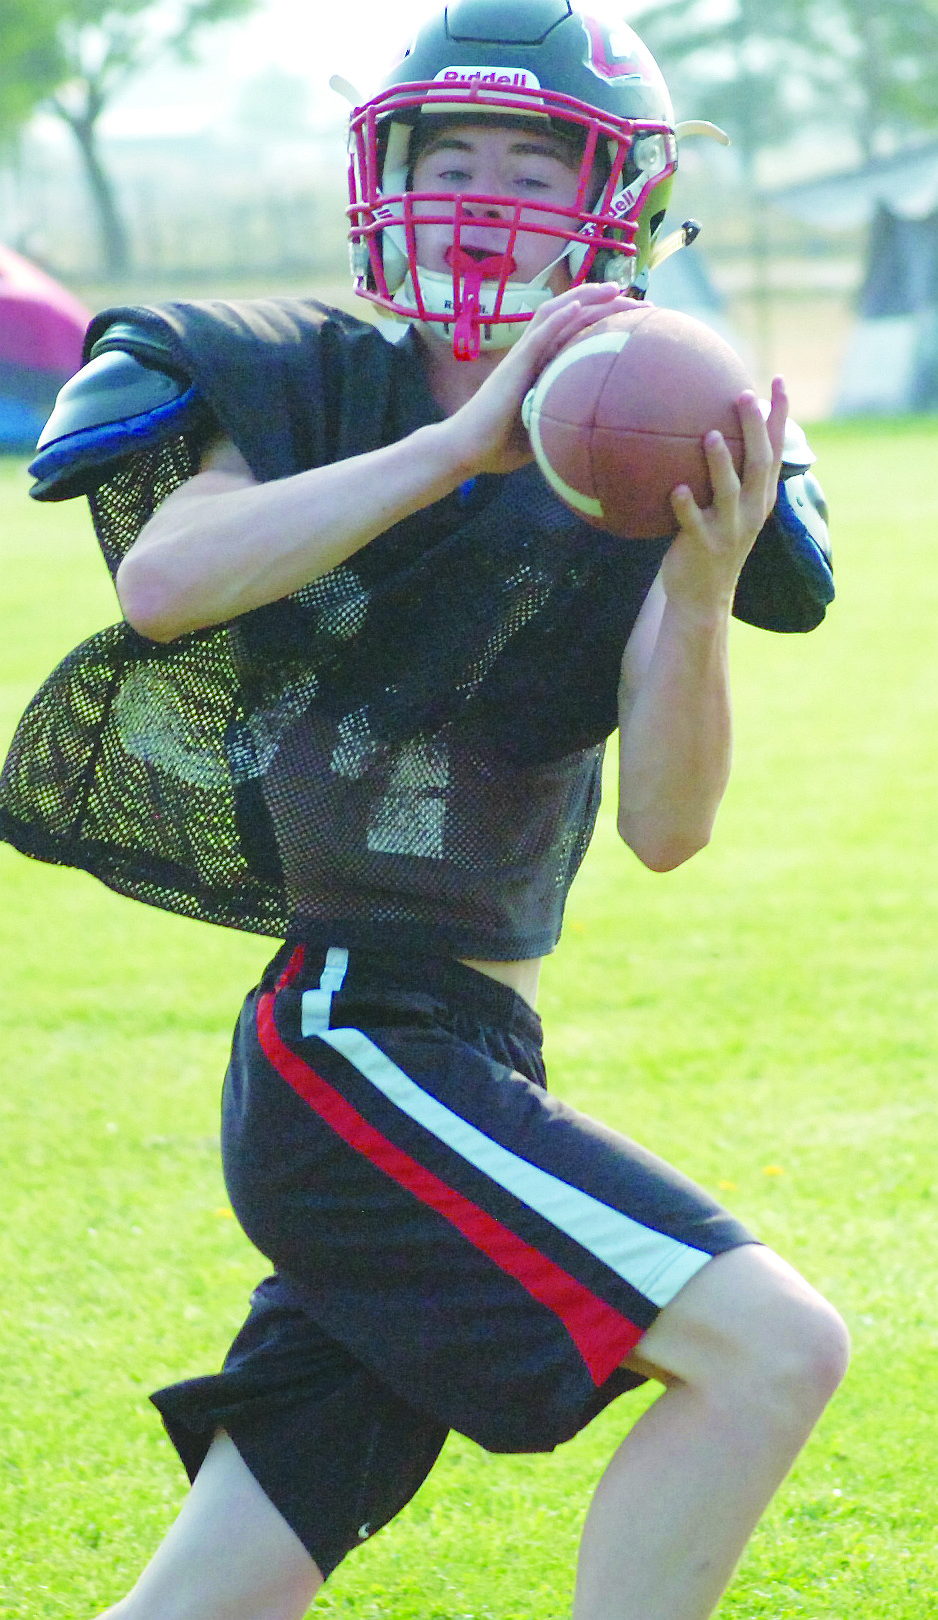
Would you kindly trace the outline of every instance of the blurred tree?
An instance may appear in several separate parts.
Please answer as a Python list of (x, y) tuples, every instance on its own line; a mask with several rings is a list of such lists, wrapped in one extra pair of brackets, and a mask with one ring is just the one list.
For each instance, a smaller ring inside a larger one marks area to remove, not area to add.
[(30, 116), (37, 105), (59, 82), (63, 69), (63, 61), (56, 34), (54, 0), (0, 0), (0, 131), (0, 141), (8, 141)]
[(686, 88), (694, 109), (724, 125), (734, 139), (745, 175), (752, 180), (759, 151), (777, 144), (799, 124), (852, 134), (864, 159), (938, 125), (938, 0), (893, 0), (877, 5), (868, 0), (774, 0), (769, 7), (760, 0), (644, 0), (630, 19), (663, 65), (669, 81)]
[(871, 5), (868, 0), (826, 0), (812, 5), (802, 0), (806, 8), (807, 33), (813, 48), (813, 78), (818, 91), (833, 91), (838, 120), (853, 136), (866, 162), (925, 131), (938, 127), (938, 0), (890, 0), (889, 5)]
[(75, 139), (98, 221), (103, 269), (114, 275), (127, 269), (130, 257), (128, 236), (112, 182), (100, 154), (98, 123), (103, 111), (132, 78), (164, 56), (193, 61), (202, 35), (209, 27), (244, 16), (259, 0), (0, 0), (0, 21), (8, 8), (34, 17), (31, 43), (20, 59), (24, 99), (19, 117), (25, 118), (40, 98), (66, 125)]

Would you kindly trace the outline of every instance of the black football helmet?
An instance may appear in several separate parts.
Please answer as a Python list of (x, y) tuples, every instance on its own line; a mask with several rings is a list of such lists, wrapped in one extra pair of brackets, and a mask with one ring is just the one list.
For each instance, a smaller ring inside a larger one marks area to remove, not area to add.
[[(612, 280), (642, 295), (677, 167), (677, 141), (670, 96), (654, 59), (631, 28), (600, 0), (455, 0), (422, 25), (375, 95), (354, 110), (350, 122), (350, 253), (355, 291), (382, 309), (452, 341), (458, 357), (473, 359), (482, 347), (504, 347), (515, 341), (538, 306), (552, 295), (546, 281), (558, 259), (565, 257), (574, 284), (590, 279)], [(547, 205), (512, 197), (484, 199), (500, 204), (506, 233), (506, 251), (475, 268), (466, 254), (455, 254), (452, 274), (429, 272), (416, 262), (414, 204), (435, 223), (452, 222), (455, 244), (465, 219), (458, 194), (410, 191), (412, 139), (421, 119), (476, 116), (481, 122), (491, 117), (546, 120), (557, 134), (576, 134), (582, 150), (576, 200), (558, 228), (556, 203), (550, 205), (552, 224), (543, 223)], [(521, 229), (560, 237), (557, 259), (530, 283), (511, 281), (511, 245)]]

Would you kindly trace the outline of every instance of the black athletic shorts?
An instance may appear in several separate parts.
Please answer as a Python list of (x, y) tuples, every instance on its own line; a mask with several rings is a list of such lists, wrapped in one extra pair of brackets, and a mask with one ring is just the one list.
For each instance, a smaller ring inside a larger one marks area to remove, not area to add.
[(493, 1451), (546, 1451), (575, 1434), (617, 1394), (641, 1381), (620, 1366), (660, 1310), (712, 1255), (755, 1239), (700, 1189), (636, 1144), (546, 1094), (539, 1018), (515, 992), (456, 961), (286, 945), (242, 1010), (224, 1090), (222, 1144), (228, 1193), (243, 1229), (276, 1269), (253, 1296), (251, 1311), (219, 1375), (173, 1385), (153, 1398), (192, 1478), (217, 1428), (227, 1430), (259, 1483), (327, 1575), (351, 1547), (392, 1518), (423, 1483), (451, 1427)]

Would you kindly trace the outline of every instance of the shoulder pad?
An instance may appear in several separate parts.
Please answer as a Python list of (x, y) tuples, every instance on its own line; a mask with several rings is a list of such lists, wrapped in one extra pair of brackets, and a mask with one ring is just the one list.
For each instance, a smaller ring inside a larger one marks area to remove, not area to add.
[(159, 332), (130, 321), (112, 321), (91, 346), (89, 358), (93, 360), (103, 354), (114, 351), (129, 353), (145, 367), (167, 374), (186, 384), (190, 380), (173, 355), (169, 342)]
[(789, 476), (790, 472), (804, 471), (814, 464), (817, 458), (809, 445), (804, 431), (799, 424), (789, 417), (786, 422), (782, 451), (783, 478)]
[[(60, 500), (91, 492), (101, 483), (113, 464), (136, 452), (209, 420), (209, 413), (189, 380), (170, 370), (159, 364), (160, 345), (126, 322), (111, 327), (94, 347), (90, 361), (62, 387), (29, 469), (36, 481), (29, 493), (38, 500)], [(136, 353), (126, 351), (132, 345)]]
[(758, 627), (781, 632), (806, 632), (820, 624), (835, 593), (827, 518), (827, 507), (820, 484), (810, 471), (793, 468), (783, 473), (774, 510), (757, 538), (739, 578), (733, 609), (735, 616)]

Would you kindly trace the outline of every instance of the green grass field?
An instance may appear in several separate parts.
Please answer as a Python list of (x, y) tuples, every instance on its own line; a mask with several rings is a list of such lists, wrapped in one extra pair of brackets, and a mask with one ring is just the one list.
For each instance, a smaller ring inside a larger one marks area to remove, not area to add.
[[(713, 846), (668, 878), (645, 873), (619, 845), (607, 814), (571, 898), (565, 939), (547, 972), (543, 1000), (554, 1089), (653, 1147), (711, 1187), (835, 1301), (850, 1323), (856, 1348), (850, 1378), (762, 1526), (720, 1614), (728, 1620), (927, 1620), (938, 1602), (936, 1223), (935, 827), (938, 793), (934, 472), (938, 422), (821, 428), (813, 432), (834, 517), (840, 597), (821, 631), (801, 640), (736, 628), (737, 765)], [(216, 1369), (263, 1265), (229, 1217), (217, 1159), (217, 1099), (230, 1025), (241, 996), (269, 954), (267, 942), (187, 923), (120, 900), (86, 877), (30, 863), (2, 848), (2, 1259), (4, 1294), (0, 1428), (0, 1615), (87, 1620), (128, 1587), (180, 1500), (185, 1482), (146, 1395), (165, 1381)], [(355, 1620), (554, 1620), (567, 1616), (577, 1533), (593, 1479), (640, 1405), (623, 1400), (575, 1442), (547, 1458), (489, 1458), (464, 1441), (451, 1441), (435, 1474), (402, 1520), (347, 1562), (316, 1607)], [(20, 464), (0, 466), (4, 606), (0, 650), (3, 735), (54, 661), (115, 610), (80, 504), (44, 509), (27, 502)]]

